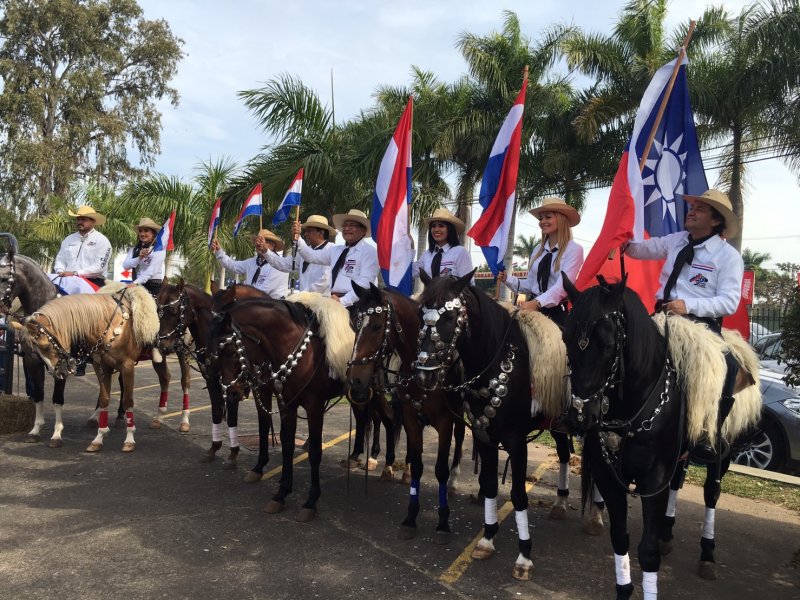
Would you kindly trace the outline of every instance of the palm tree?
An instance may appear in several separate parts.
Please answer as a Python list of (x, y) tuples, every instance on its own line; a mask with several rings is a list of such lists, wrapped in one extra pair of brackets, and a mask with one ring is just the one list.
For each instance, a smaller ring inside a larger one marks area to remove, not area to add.
[(536, 235), (526, 236), (521, 234), (517, 237), (517, 241), (513, 248), (514, 255), (525, 259), (530, 265), (530, 259), (533, 253), (541, 242), (541, 238)]
[(762, 263), (771, 260), (771, 253), (753, 251), (746, 247), (742, 252), (742, 257), (744, 264), (745, 271), (754, 271), (757, 277), (763, 270)]

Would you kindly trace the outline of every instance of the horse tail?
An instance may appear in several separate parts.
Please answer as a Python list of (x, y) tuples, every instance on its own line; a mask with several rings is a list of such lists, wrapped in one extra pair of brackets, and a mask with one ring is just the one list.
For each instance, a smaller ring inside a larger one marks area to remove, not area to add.
[(585, 442), (582, 449), (581, 472), (581, 479), (582, 517), (586, 514), (587, 507), (591, 507), (593, 497), (594, 477), (591, 467), (591, 462), (589, 459)]
[(455, 442), (454, 447), (453, 460), (451, 466), (451, 470), (452, 470), (459, 466), (463, 455), (463, 443), (465, 435), (466, 426), (462, 418), (455, 419), (453, 433)]
[(403, 404), (396, 391), (392, 392), (390, 404), (392, 411), (393, 435), (396, 448), (399, 441), (403, 427)]

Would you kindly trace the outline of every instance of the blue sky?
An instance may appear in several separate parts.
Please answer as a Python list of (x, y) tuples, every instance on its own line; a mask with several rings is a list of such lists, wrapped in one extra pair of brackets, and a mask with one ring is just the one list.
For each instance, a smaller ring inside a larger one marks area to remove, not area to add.
[[(278, 2), (263, 0), (139, 0), (147, 19), (164, 18), (175, 34), (183, 39), (186, 56), (173, 83), (182, 97), (178, 108), (162, 105), (162, 151), (155, 170), (189, 180), (198, 164), (227, 155), (242, 164), (257, 154), (268, 140), (237, 96), (239, 90), (256, 88), (281, 73), (293, 74), (315, 89), (326, 103), (331, 99), (330, 76), (333, 69), (336, 119), (350, 119), (373, 102), (372, 95), (377, 85), (408, 85), (411, 65), (434, 71), (443, 80), (452, 81), (465, 72), (465, 65), (454, 45), (458, 33), (465, 31), (483, 35), (501, 29), (504, 8), (517, 13), (525, 35), (534, 40), (549, 27), (557, 23), (577, 25), (587, 31), (609, 33), (624, 2), (560, 1), (555, 0), (484, 2), (441, 0), (390, 2), (382, 0), (345, 0), (333, 2), (298, 0)], [(797, 181), (777, 160), (751, 164), (746, 204), (743, 246), (773, 254), (769, 266), (784, 261), (800, 262), (800, 214)], [(609, 190), (597, 190), (590, 195), (582, 222), (575, 230), (575, 236), (587, 249), (599, 234)], [(697, 1), (674, 0), (669, 4), (669, 27), (700, 14)], [(539, 232), (534, 219), (526, 215), (518, 221), (517, 232), (527, 235)], [(733, 0), (720, 3), (735, 12), (749, 2)], [(710, 171), (708, 178), (712, 185), (717, 174)]]

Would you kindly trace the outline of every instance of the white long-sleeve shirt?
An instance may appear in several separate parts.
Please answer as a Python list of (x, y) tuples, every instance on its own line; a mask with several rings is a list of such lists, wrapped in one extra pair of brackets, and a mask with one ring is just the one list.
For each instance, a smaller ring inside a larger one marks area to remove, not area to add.
[(166, 255), (166, 251), (152, 251), (146, 256), (133, 257), (133, 249), (130, 249), (122, 263), (123, 269), (136, 269), (136, 275), (135, 284), (142, 285), (151, 280), (163, 280), (165, 269), (164, 263)]
[[(546, 291), (541, 291), (537, 278), (539, 264), (551, 247), (549, 241), (546, 239), (544, 251), (530, 266), (527, 277), (524, 281), (509, 273), (506, 280), (506, 286), (515, 292), (525, 293), (531, 299), (535, 298), (542, 307), (555, 307), (567, 298), (567, 294), (563, 287), (562, 272), (567, 274), (571, 281), (575, 280), (584, 260), (583, 247), (571, 239), (565, 248), (558, 248), (552, 257), (550, 277), (548, 279), (548, 286)], [(556, 266), (556, 262), (560, 253), (561, 260), (558, 270)], [(532, 256), (538, 252), (538, 246)]]
[(687, 312), (698, 317), (718, 318), (734, 314), (740, 302), (744, 265), (740, 254), (720, 236), (716, 235), (695, 247), (693, 259), (690, 264), (683, 266), (668, 299), (663, 297), (663, 292), (678, 253), (689, 243), (689, 232), (683, 231), (664, 236), (630, 243), (625, 252), (632, 257), (642, 259), (666, 259), (660, 276), (657, 297), (666, 301), (680, 299), (685, 302)]
[[(340, 295), (340, 301), (344, 306), (348, 307), (357, 302), (358, 298), (353, 289), (351, 282), (354, 281), (363, 287), (369, 287), (369, 283), (377, 283), (377, 278), (379, 271), (377, 249), (369, 244), (363, 238), (350, 248), (336, 279), (331, 285), (331, 293)], [(298, 252), (307, 262), (333, 267), (346, 246), (342, 245), (329, 244), (319, 250), (313, 250), (301, 237), (298, 241)]]
[(424, 269), (430, 276), (451, 275), (457, 277), (461, 277), (467, 274), (473, 270), (473, 266), (471, 258), (466, 249), (460, 245), (453, 246), (446, 244), (442, 247), (442, 258), (439, 273), (435, 274), (431, 273), (432, 263), (435, 253), (428, 248), (418, 260), (412, 263), (412, 277), (416, 279), (419, 275), (420, 268)]
[(55, 273), (68, 272), (74, 271), (77, 275), (89, 278), (106, 277), (108, 264), (112, 249), (109, 240), (101, 233), (94, 228), (83, 236), (76, 231), (65, 238), (55, 259), (53, 268)]
[[(253, 283), (253, 278), (259, 267), (256, 256), (243, 260), (234, 260), (227, 256), (224, 250), (220, 249), (214, 254), (222, 267), (235, 273), (245, 275), (245, 283), (263, 291), (273, 298), (277, 299), (284, 298), (288, 293), (288, 278), (286, 274), (276, 269), (266, 262), (262, 265), (257, 279)], [(276, 254), (268, 250), (267, 254)]]
[[(316, 264), (304, 260), (299, 250), (295, 260), (295, 268), (299, 273), (299, 291), (305, 291), (316, 292), (328, 296), (330, 295), (330, 279), (331, 269), (330, 265)], [(270, 252), (266, 257), (270, 265), (282, 272), (289, 273), (292, 268), (292, 255), (282, 256)], [(312, 249), (312, 251), (317, 251), (330, 243), (325, 242), (317, 247)]]

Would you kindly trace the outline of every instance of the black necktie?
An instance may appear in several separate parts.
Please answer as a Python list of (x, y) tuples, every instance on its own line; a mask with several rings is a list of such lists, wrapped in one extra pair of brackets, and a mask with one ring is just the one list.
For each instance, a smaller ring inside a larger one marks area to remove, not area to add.
[[(304, 261), (304, 262), (301, 269), (304, 274), (311, 263)], [(313, 250), (317, 251), (323, 248), (328, 244), (327, 240)]]
[(539, 294), (543, 293), (548, 290), (551, 272), (553, 255), (559, 250), (556, 246), (547, 251), (542, 258), (538, 266), (537, 273), (537, 280), (539, 288)]
[(266, 259), (260, 256), (257, 256), (256, 259), (257, 268), (251, 280), (250, 285), (255, 285), (259, 277), (261, 271), (261, 267), (266, 263)]
[(350, 248), (350, 247), (346, 245), (344, 249), (338, 258), (332, 269), (331, 278), (331, 290), (333, 290), (334, 285), (336, 281), (338, 274), (344, 264), (345, 260)]
[(431, 265), (431, 276), (434, 278), (440, 275), (443, 251), (441, 247), (437, 247), (434, 253)]
[(695, 240), (690, 235), (688, 239), (688, 244), (680, 250), (676, 257), (672, 270), (665, 285), (662, 300), (668, 303), (670, 294), (684, 265), (691, 263), (694, 257), (694, 248), (698, 245), (711, 238), (714, 234)]

